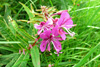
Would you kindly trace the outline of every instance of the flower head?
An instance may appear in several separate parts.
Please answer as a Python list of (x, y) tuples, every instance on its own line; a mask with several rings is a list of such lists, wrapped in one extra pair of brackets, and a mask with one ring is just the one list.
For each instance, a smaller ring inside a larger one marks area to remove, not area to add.
[[(40, 34), (40, 38), (44, 39), (43, 40), (40, 46), (40, 49), (43, 53), (45, 51), (46, 47), (47, 46), (47, 50), (50, 51), (50, 43), (52, 42), (54, 47), (57, 52), (58, 50), (58, 52), (62, 49), (61, 44), (59, 41), (59, 40), (63, 40), (59, 37), (56, 37), (59, 35), (54, 31), (57, 29), (53, 28), (51, 32), (51, 30), (47, 30)], [(48, 47), (47, 45), (48, 44)]]
[[(55, 27), (58, 27), (58, 32), (64, 41), (66, 39), (66, 35), (64, 34), (71, 34), (69, 35), (74, 36), (75, 33), (70, 31), (70, 27), (71, 28), (76, 25), (73, 25), (73, 21), (71, 20), (70, 16), (67, 12), (63, 12), (61, 15), (61, 16), (56, 25), (58, 25)], [(67, 33), (62, 29), (65, 28), (67, 32)]]

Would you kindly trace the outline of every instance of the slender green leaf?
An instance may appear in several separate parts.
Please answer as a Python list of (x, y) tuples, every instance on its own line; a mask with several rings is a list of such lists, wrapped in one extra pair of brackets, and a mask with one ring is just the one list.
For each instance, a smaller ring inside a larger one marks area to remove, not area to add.
[(19, 3), (22, 5), (29, 16), (29, 17), (31, 20), (34, 16), (30, 9), (28, 7), (22, 3)]
[(34, 46), (31, 50), (31, 54), (32, 62), (34, 66), (35, 67), (40, 67), (40, 60), (39, 51), (37, 46)]
[(20, 55), (19, 54), (15, 56), (5, 67), (11, 67), (16, 61)]
[(17, 50), (12, 47), (1, 46), (0, 49), (8, 50), (9, 51), (16, 52)]
[(28, 52), (27, 52), (24, 57), (20, 65), (18, 66), (21, 67), (26, 67), (27, 65), (27, 61), (28, 63), (29, 56)]
[(18, 58), (14, 64), (13, 63), (12, 67), (18, 67), (20, 63), (18, 62), (20, 61), (24, 58), (24, 54), (22, 53)]

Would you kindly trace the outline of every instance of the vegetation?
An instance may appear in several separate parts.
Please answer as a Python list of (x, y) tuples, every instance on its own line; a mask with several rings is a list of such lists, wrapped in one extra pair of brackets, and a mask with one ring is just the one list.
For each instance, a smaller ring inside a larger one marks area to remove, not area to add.
[[(100, 32), (100, 4), (99, 0), (57, 0), (19, 0), (21, 1), (15, 0), (4, 0), (2, 1), (0, 0), (0, 42), (0, 67), (41, 67), (46, 67), (50, 64), (54, 64), (51, 66), (58, 67), (99, 67), (100, 65), (100, 34), (99, 36)], [(51, 50), (51, 52), (45, 51), (46, 52), (41, 52), (39, 48), (41, 39), (40, 38), (38, 42), (37, 40), (35, 47), (34, 45), (31, 49), (28, 49), (29, 45), (29, 44), (33, 44), (36, 40), (35, 39), (39, 37), (37, 35), (36, 37), (37, 31), (34, 27), (34, 24), (43, 21), (43, 18), (36, 14), (40, 13), (41, 12), (36, 10), (39, 9), (40, 9), (41, 6), (46, 6), (50, 8), (51, 7), (57, 11), (62, 10), (68, 10), (68, 12), (70, 15), (75, 25), (76, 24), (77, 24), (74, 28), (70, 29), (76, 33), (74, 37), (67, 36), (66, 40), (65, 41), (61, 41), (62, 47), (61, 53), (62, 51), (63, 53), (58, 56), (55, 53), (54, 55), (54, 50)], [(25, 49), (25, 56), (23, 53), (23, 49)], [(19, 50), (21, 50), (21, 54), (20, 55)], [(31, 53), (31, 57), (30, 55)]]

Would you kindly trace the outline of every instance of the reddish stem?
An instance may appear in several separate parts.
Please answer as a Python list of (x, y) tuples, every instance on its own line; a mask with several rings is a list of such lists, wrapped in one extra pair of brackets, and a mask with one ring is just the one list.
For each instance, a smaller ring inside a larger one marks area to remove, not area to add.
[[(40, 39), (40, 36), (39, 36), (32, 45), (33, 46), (35, 46), (36, 42)], [(28, 47), (29, 50), (31, 47)]]

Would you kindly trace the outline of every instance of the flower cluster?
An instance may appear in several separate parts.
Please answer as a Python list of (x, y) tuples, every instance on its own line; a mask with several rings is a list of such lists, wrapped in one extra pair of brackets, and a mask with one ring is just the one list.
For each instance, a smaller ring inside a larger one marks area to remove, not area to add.
[[(57, 52), (56, 54), (60, 55), (58, 54), (62, 52), (60, 52), (62, 48), (60, 41), (59, 43), (60, 40), (65, 40), (66, 39), (66, 35), (75, 36), (73, 35), (76, 34), (69, 29), (76, 25), (73, 24), (73, 23), (72, 19), (71, 19), (69, 14), (68, 14), (67, 10), (63, 10), (65, 11), (61, 11), (57, 13), (53, 14), (49, 16), (46, 22), (42, 22), (38, 25), (39, 24), (34, 24), (34, 26), (37, 30), (38, 28), (38, 35), (39, 35), (41, 39), (43, 39), (40, 46), (40, 49), (43, 53), (46, 49), (47, 46), (47, 50), (50, 51), (51, 42), (53, 44), (54, 48)], [(55, 18), (51, 17), (55, 15), (61, 15), (60, 18), (57, 18), (53, 19)]]

